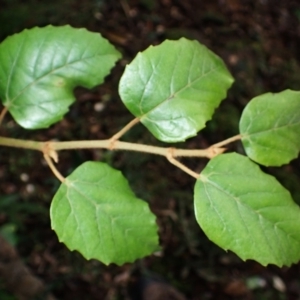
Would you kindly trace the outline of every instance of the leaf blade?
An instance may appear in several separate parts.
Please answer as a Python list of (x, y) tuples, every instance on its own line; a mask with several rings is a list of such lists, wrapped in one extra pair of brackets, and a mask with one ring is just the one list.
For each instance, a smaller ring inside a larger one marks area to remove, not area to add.
[(220, 155), (212, 159), (202, 173), (195, 186), (195, 208), (196, 218), (200, 226), (211, 240), (225, 250), (230, 250), (234, 252), (244, 260), (253, 259), (264, 265), (273, 264), (280, 266), (284, 265), (288, 266), (300, 260), (300, 241), (299, 237), (300, 227), (300, 209), (293, 201), (289, 192), (278, 183), (275, 178), (262, 172), (257, 165), (247, 158), (237, 154), (232, 153)]
[(300, 92), (290, 90), (286, 90), (275, 94), (269, 93), (261, 95), (252, 99), (244, 110), (240, 122), (240, 132), (242, 135), (242, 142), (248, 156), (253, 160), (265, 166), (280, 166), (289, 162), (298, 156), (300, 149)]
[(91, 88), (101, 83), (114, 65), (120, 54), (117, 50), (98, 34), (90, 32), (84, 29), (76, 29), (69, 26), (58, 27), (48, 26), (43, 28), (36, 27), (11, 36), (0, 44), (0, 97), (14, 118), (22, 127), (30, 129), (46, 128), (60, 120), (74, 101), (73, 89), (77, 86)]
[(122, 101), (132, 114), (139, 118), (152, 134), (160, 140), (167, 142), (179, 142), (196, 135), (198, 131), (205, 127), (205, 123), (210, 119), (215, 109), (225, 97), (227, 89), (231, 86), (233, 79), (220, 58), (198, 42), (182, 38), (177, 41), (165, 41), (160, 46), (150, 47), (143, 52), (138, 54), (131, 64), (127, 65), (124, 73), (120, 81), (119, 90)]
[(111, 168), (107, 164), (98, 162), (86, 162), (77, 168), (67, 179), (66, 184), (62, 184), (54, 197), (50, 210), (51, 220), (51, 226), (56, 232), (61, 242), (65, 243), (70, 250), (78, 250), (82, 255), (88, 259), (94, 258), (99, 260), (106, 264), (115, 263), (119, 265), (127, 262), (131, 262), (137, 259), (150, 254), (158, 249), (157, 226), (155, 222), (155, 217), (150, 211), (147, 204), (134, 196), (126, 180), (120, 172)]

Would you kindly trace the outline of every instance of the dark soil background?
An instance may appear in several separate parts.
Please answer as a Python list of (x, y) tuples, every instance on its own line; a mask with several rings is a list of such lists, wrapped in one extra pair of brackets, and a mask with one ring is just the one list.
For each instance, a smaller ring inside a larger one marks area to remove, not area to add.
[[(300, 264), (282, 268), (272, 266), (264, 267), (253, 261), (243, 262), (233, 254), (224, 252), (207, 239), (197, 224), (193, 214), (193, 179), (167, 162), (164, 158), (133, 153), (110, 152), (98, 150), (73, 151), (60, 153), (59, 169), (65, 176), (82, 162), (92, 159), (106, 161), (123, 172), (138, 196), (148, 201), (151, 208), (157, 215), (160, 228), (161, 252), (134, 263), (118, 267), (114, 265), (106, 266), (96, 261), (87, 261), (78, 253), (68, 251), (63, 244), (58, 243), (57, 236), (50, 230), (49, 209), (51, 200), (59, 184), (43, 161), (41, 154), (29, 151), (1, 148), (0, 153), (0, 231), (14, 243), (22, 258), (34, 273), (45, 282), (48, 289), (59, 299), (69, 300), (102, 299), (130, 299), (129, 291), (141, 287), (139, 278), (159, 277), (184, 294), (187, 299), (300, 299)], [(72, 107), (64, 120), (46, 130), (26, 131), (17, 126), (8, 115), (0, 131), (1, 135), (19, 138), (29, 138), (43, 141), (55, 138), (62, 140), (87, 139), (102, 139), (110, 137), (133, 118), (118, 98), (118, 82), (126, 64), (132, 60), (138, 51), (144, 50), (151, 44), (158, 44), (164, 40), (185, 37), (198, 40), (222, 57), (236, 80), (227, 98), (216, 112), (214, 118), (198, 136), (179, 146), (189, 148), (204, 148), (238, 133), (238, 124), (241, 111), (251, 98), (265, 92), (277, 92), (288, 88), (300, 91), (300, 1), (254, 0), (185, 0), (121, 0), (117, 1), (93, 0), (42, 0), (0, 0), (0, 41), (10, 34), (36, 26), (69, 24), (75, 27), (84, 27), (100, 33), (111, 41), (123, 54), (123, 58), (113, 70), (105, 84), (90, 91), (82, 89), (75, 90), (78, 101)], [(300, 160), (294, 160), (291, 165), (264, 170), (277, 176), (280, 182), (290, 190), (296, 202), (300, 204)], [(142, 125), (137, 125), (123, 139), (150, 144), (159, 144)], [(205, 164), (205, 160), (191, 159), (183, 161), (193, 169), (200, 171)], [(6, 289), (0, 277), (0, 299), (15, 299)], [(242, 152), (242, 146), (235, 142), (231, 150)]]

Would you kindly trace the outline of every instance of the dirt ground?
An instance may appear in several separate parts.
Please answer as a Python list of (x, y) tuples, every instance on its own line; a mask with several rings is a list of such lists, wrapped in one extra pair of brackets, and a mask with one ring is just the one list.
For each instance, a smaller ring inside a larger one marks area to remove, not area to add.
[[(122, 171), (138, 196), (146, 200), (157, 217), (160, 230), (161, 252), (134, 263), (119, 267), (114, 265), (106, 266), (96, 261), (87, 261), (75, 252), (71, 252), (58, 242), (55, 234), (50, 230), (49, 204), (59, 184), (43, 162), (42, 157), (33, 152), (2, 148), (0, 152), (0, 231), (10, 238), (24, 263), (57, 299), (72, 300), (155, 299), (142, 297), (140, 292), (150, 287), (149, 282), (162, 282), (179, 291), (188, 299), (194, 300), (259, 299), (289, 300), (300, 299), (300, 264), (282, 268), (272, 266), (264, 267), (253, 261), (243, 262), (233, 254), (224, 252), (207, 239), (197, 224), (193, 214), (192, 192), (194, 181), (181, 171), (168, 164), (163, 158), (130, 153), (114, 153), (96, 150), (61, 152), (59, 168), (63, 174), (68, 174), (81, 163), (87, 160), (104, 160)], [(118, 98), (118, 82), (126, 64), (132, 60), (137, 52), (168, 39), (176, 39), (182, 36), (200, 41), (223, 58), (236, 81), (230, 90), (227, 98), (216, 112), (214, 119), (208, 123), (207, 128), (185, 144), (185, 148), (206, 147), (238, 133), (239, 118), (243, 108), (252, 97), (267, 92), (276, 92), (288, 89), (300, 90), (300, 1), (258, 0), (185, 0), (122, 0), (118, 1), (90, 0), (38, 1), (0, 0), (0, 41), (10, 34), (36, 26), (69, 24), (75, 27), (84, 27), (100, 33), (114, 44), (124, 56), (103, 85), (92, 90), (76, 89), (77, 102), (71, 108), (65, 119), (48, 130), (26, 131), (20, 128), (7, 116), (0, 130), (0, 135), (21, 138), (28, 138), (42, 141), (55, 138), (62, 140), (87, 139), (102, 139), (110, 137), (132, 118)], [(281, 168), (270, 168), (265, 171), (275, 174), (282, 184), (290, 190), (296, 202), (300, 204), (300, 166), (299, 159)], [(141, 126), (137, 126), (124, 139), (150, 144), (160, 144)], [(5, 286), (5, 280), (0, 278), (0, 299), (15, 299)], [(184, 162), (193, 169), (201, 170), (207, 161), (188, 160)], [(235, 143), (231, 150), (241, 152), (241, 144)]]

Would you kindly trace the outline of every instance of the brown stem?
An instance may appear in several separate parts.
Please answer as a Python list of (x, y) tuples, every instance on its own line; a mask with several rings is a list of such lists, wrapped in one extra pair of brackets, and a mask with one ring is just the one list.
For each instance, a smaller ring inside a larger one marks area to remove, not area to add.
[(211, 146), (210, 148), (219, 148), (230, 143), (241, 139), (243, 137), (241, 136), (243, 135), (240, 134), (236, 135), (223, 141), (222, 141)]
[(58, 179), (62, 183), (64, 183), (66, 180), (57, 169), (53, 163), (49, 155), (45, 154), (44, 153), (44, 157), (49, 167), (53, 173)]
[(199, 174), (193, 171), (183, 164), (174, 158), (174, 148), (169, 148), (166, 156), (169, 162), (176, 166), (191, 176), (197, 179), (199, 178)]
[(134, 126), (138, 123), (139, 123), (140, 119), (138, 118), (136, 118), (132, 120), (124, 127), (118, 132), (112, 136), (110, 140), (111, 140), (110, 150), (113, 150), (115, 146), (115, 142), (120, 139), (121, 135), (122, 136)]
[(4, 107), (0, 114), (0, 127), (1, 125), (3, 120), (8, 110), (6, 107)]

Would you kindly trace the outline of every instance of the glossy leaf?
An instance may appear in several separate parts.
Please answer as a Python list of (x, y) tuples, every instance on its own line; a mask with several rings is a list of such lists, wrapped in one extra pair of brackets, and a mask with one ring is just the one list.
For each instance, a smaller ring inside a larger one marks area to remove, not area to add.
[(242, 135), (242, 142), (245, 148), (247, 155), (253, 160), (266, 166), (279, 166), (289, 162), (298, 156), (300, 149), (300, 92), (289, 90), (274, 94), (269, 93), (258, 96), (251, 100), (244, 110), (240, 122), (240, 132)]
[(119, 89), (121, 99), (132, 114), (139, 118), (142, 123), (148, 128), (157, 139), (167, 142), (179, 142), (196, 135), (198, 131), (204, 128), (207, 121), (211, 119), (215, 109), (226, 96), (227, 89), (231, 86), (233, 79), (220, 58), (198, 42), (182, 38), (177, 41), (165, 41), (160, 46), (150, 47), (136, 57), (126, 68), (120, 82)]
[(126, 262), (130, 262), (150, 254), (158, 249), (158, 245), (157, 226), (155, 221), (155, 217), (150, 211), (147, 203), (135, 197), (126, 180), (121, 173), (104, 163), (96, 162), (86, 162), (77, 168), (71, 175), (67, 177), (66, 182), (61, 185), (54, 198), (50, 210), (52, 227), (57, 234), (60, 241), (65, 243), (70, 250), (78, 250), (85, 258), (89, 259), (93, 258), (101, 261), (106, 264), (115, 263), (119, 265)]
[(262, 172), (258, 166), (248, 158), (235, 153), (220, 155), (212, 159), (204, 169), (196, 183), (194, 196), (196, 217), (199, 224), (210, 240), (224, 249), (233, 251), (244, 260), (253, 259), (264, 265), (273, 264), (280, 266), (295, 263), (300, 260), (300, 209), (293, 201), (289, 192), (273, 177)]
[(0, 44), (0, 97), (2, 101), (17, 122), (22, 126), (29, 129), (45, 128), (59, 121), (68, 110), (69, 105), (74, 102), (73, 89), (77, 86), (91, 88), (103, 82), (105, 76), (109, 74), (110, 70), (120, 56), (119, 52), (99, 34), (90, 32), (85, 29), (76, 29), (69, 26), (58, 27), (48, 26), (43, 28), (34, 28), (9, 37)]

